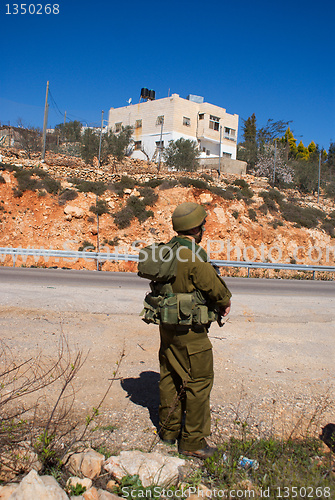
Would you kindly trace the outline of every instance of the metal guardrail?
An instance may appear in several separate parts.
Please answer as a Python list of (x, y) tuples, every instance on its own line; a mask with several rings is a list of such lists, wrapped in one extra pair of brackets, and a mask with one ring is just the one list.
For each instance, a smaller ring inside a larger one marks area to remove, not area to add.
[[(0, 256), (7, 255), (11, 255), (13, 260), (13, 268), (15, 265), (17, 256), (34, 256), (36, 263), (41, 256), (47, 261), (51, 257), (66, 259), (92, 259), (97, 261), (97, 269), (99, 269), (99, 263), (107, 261), (115, 261), (138, 262), (139, 256), (135, 254), (121, 254), (117, 252), (113, 253), (107, 252), (79, 251), (45, 249), (23, 248), (0, 247)], [(260, 262), (250, 261), (237, 261), (211, 260), (211, 263), (219, 267), (235, 267), (248, 269), (248, 278), (250, 269), (262, 268), (265, 269), (278, 269), (313, 272), (313, 277), (316, 272), (335, 272), (335, 266), (304, 265), (283, 263)]]

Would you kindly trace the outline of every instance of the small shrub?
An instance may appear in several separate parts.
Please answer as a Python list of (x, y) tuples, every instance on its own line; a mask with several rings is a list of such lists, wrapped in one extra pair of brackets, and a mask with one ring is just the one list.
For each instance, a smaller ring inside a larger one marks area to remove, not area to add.
[(324, 222), (321, 227), (323, 230), (333, 238), (335, 237), (335, 231), (334, 222), (328, 221), (328, 220)]
[(127, 176), (122, 176), (120, 181), (113, 184), (112, 188), (119, 196), (123, 196), (123, 193), (124, 189), (133, 189), (135, 186), (135, 180)]
[(255, 221), (257, 220), (257, 215), (255, 210), (253, 209), (249, 209), (248, 212), (248, 216), (250, 220)]
[(204, 181), (200, 179), (195, 179), (186, 177), (182, 177), (179, 181), (180, 184), (185, 187), (189, 187), (191, 186), (195, 188), (202, 189), (209, 189), (209, 188), (208, 184)]
[(300, 227), (303, 226), (309, 228), (314, 228), (318, 226), (320, 220), (324, 220), (325, 214), (320, 210), (310, 207), (303, 208), (299, 206), (292, 203), (284, 203), (284, 201), (281, 205), (281, 209), (283, 217), (287, 221), (296, 223), (296, 227)]
[(249, 186), (249, 184), (243, 179), (237, 179), (232, 183), (236, 186), (238, 186), (242, 188), (248, 188)]
[(272, 188), (268, 191), (268, 195), (270, 198), (271, 199), (275, 201), (279, 204), (281, 203), (284, 198), (284, 196), (278, 189)]
[(143, 185), (146, 186), (153, 188), (155, 188), (162, 185), (165, 181), (162, 179), (150, 179), (150, 180), (144, 183)]
[(169, 179), (171, 180), (166, 180), (162, 182), (162, 183), (159, 187), (160, 190), (165, 190), (174, 188), (178, 183), (178, 181), (173, 179)]
[(116, 225), (119, 229), (123, 229), (130, 226), (132, 220), (134, 216), (134, 215), (130, 207), (126, 206), (118, 212), (114, 214), (113, 213), (114, 219), (114, 221)]
[(268, 208), (266, 204), (265, 203), (261, 205), (260, 204), (259, 211), (264, 215), (266, 215), (268, 212)]
[(204, 173), (200, 175), (202, 176), (201, 177), (207, 182), (213, 182), (213, 177), (205, 173)]
[(61, 186), (60, 182), (55, 179), (51, 177), (45, 177), (42, 181), (42, 183), (41, 183), (43, 187), (48, 193), (53, 194), (57, 194), (60, 190)]
[(233, 210), (232, 215), (235, 219), (238, 219), (239, 213), (238, 211), (234, 211)]
[(14, 198), (19, 198), (23, 196), (23, 191), (21, 189), (17, 188), (13, 188), (13, 194)]
[(79, 245), (78, 251), (94, 251), (96, 247), (90, 242), (88, 240), (84, 240), (80, 246)]
[(100, 216), (104, 214), (109, 213), (109, 207), (106, 201), (104, 200), (97, 200), (96, 205), (94, 205), (90, 206), (90, 211), (96, 215)]
[(91, 181), (80, 181), (76, 186), (79, 192), (91, 192), (99, 196), (103, 194), (106, 190), (107, 186), (104, 182), (100, 181), (95, 182)]
[(210, 191), (214, 194), (219, 196), (226, 200), (233, 200), (234, 198), (234, 193), (230, 190), (225, 190), (220, 187), (216, 186), (214, 186), (210, 188)]
[(71, 201), (72, 201), (78, 197), (78, 193), (76, 190), (70, 189), (64, 189), (66, 190), (62, 192), (59, 197), (58, 200), (59, 205), (64, 205), (66, 202)]
[(151, 187), (143, 187), (139, 190), (141, 195), (144, 199), (143, 200), (144, 205), (146, 205), (153, 206), (156, 202), (158, 200), (158, 196)]
[(0, 177), (0, 184), (2, 184), (6, 183), (6, 182), (3, 176), (1, 174)]
[(103, 242), (104, 245), (108, 245), (112, 247), (116, 247), (118, 244), (120, 240), (120, 238), (116, 236), (112, 240), (104, 239)]
[(275, 230), (278, 226), (284, 226), (284, 223), (280, 220), (277, 219), (272, 222), (272, 226)]
[(243, 196), (244, 197), (248, 199), (252, 198), (254, 196), (254, 192), (248, 187), (242, 187), (241, 192)]

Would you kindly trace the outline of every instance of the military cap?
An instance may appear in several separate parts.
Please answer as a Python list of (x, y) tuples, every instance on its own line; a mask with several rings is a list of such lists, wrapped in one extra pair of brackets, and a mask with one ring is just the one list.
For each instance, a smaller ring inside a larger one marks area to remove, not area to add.
[(176, 232), (187, 231), (193, 228), (200, 226), (203, 222), (207, 215), (205, 209), (200, 205), (196, 203), (192, 202), (184, 202), (176, 207), (172, 215), (172, 220), (173, 228)]

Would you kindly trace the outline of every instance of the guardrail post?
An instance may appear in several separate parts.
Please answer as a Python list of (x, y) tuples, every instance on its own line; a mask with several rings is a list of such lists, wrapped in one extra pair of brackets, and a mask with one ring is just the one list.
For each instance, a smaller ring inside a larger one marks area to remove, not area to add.
[(250, 267), (248, 267), (247, 270), (248, 270), (247, 273), (247, 277), (249, 278)]
[(12, 256), (13, 260), (13, 267), (15, 267), (16, 261), (16, 254), (14, 249), (13, 258)]

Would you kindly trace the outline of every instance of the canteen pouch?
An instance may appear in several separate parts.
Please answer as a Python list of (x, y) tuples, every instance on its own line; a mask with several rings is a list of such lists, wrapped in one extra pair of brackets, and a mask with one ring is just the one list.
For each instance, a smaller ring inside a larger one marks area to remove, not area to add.
[(192, 325), (193, 321), (194, 296), (191, 294), (178, 293), (177, 296), (178, 321), (178, 325)]
[(160, 308), (160, 315), (161, 323), (165, 324), (174, 325), (179, 324), (178, 317), (178, 312), (177, 295), (171, 293), (171, 295), (164, 297), (161, 303)]

